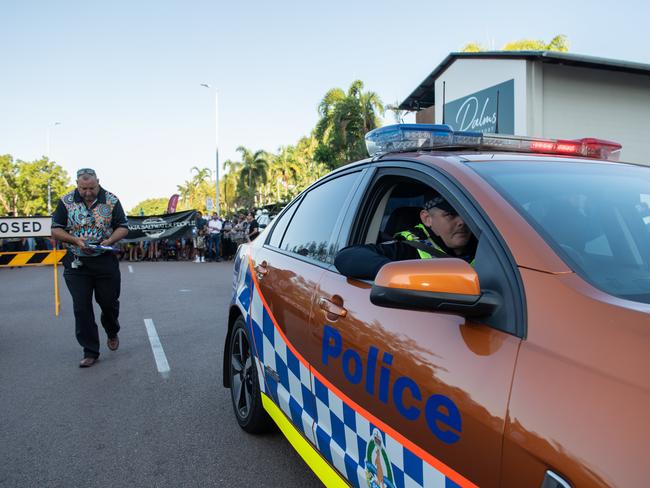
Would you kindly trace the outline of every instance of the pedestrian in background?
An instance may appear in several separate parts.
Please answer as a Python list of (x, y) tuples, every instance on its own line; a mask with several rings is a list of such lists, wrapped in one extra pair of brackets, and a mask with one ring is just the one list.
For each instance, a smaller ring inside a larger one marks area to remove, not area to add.
[(233, 222), (228, 218), (223, 221), (222, 236), (221, 241), (222, 255), (224, 259), (228, 260), (232, 259), (233, 255), (235, 254), (236, 248), (232, 235), (234, 226)]
[(107, 347), (114, 352), (119, 346), (119, 302), (121, 279), (118, 260), (113, 252), (94, 249), (88, 245), (113, 246), (128, 234), (127, 220), (119, 199), (114, 195), (101, 187), (95, 171), (86, 167), (77, 172), (77, 188), (63, 196), (59, 201), (52, 217), (52, 238), (67, 244), (68, 252), (63, 260), (65, 282), (72, 296), (77, 340), (83, 348), (83, 358), (79, 364), (83, 369), (95, 364), (100, 354), (99, 350), (100, 346), (98, 330), (93, 309), (93, 292), (101, 311), (101, 323), (107, 335)]
[(215, 211), (207, 224), (208, 228), (208, 258), (217, 262), (221, 261), (221, 235), (223, 227), (223, 222)]
[(254, 217), (252, 212), (249, 212), (247, 216), (247, 238), (248, 242), (252, 242), (260, 233), (258, 221)]
[(197, 263), (206, 261), (204, 255), (206, 247), (206, 243), (207, 221), (202, 218), (202, 214), (200, 211), (196, 213), (196, 218), (193, 241), (193, 245), (195, 252), (195, 257), (194, 262)]

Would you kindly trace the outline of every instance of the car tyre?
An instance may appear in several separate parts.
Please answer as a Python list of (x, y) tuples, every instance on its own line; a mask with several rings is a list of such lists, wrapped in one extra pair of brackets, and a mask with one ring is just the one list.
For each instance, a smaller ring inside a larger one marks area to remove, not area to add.
[(230, 357), (229, 365), (230, 385), (231, 397), (234, 411), (237, 421), (242, 429), (251, 434), (257, 434), (267, 432), (272, 425), (272, 421), (263, 407), (262, 402), (259, 379), (251, 345), (243, 317), (239, 317), (234, 323), (230, 342), (229, 353)]

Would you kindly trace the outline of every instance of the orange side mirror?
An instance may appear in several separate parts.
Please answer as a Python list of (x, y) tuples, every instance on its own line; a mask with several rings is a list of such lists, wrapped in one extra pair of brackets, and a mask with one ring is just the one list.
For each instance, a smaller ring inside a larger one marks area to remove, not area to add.
[(377, 306), (415, 310), (453, 313), (468, 317), (487, 317), (499, 308), (502, 299), (496, 294), (488, 290), (481, 291), (477, 272), (468, 263), (456, 258), (438, 258), (436, 259), (413, 260), (394, 262), (384, 265), (376, 277), (370, 293), (370, 301)]
[(434, 259), (398, 261), (386, 264), (380, 270), (375, 279), (375, 285), (388, 288), (416, 291), (478, 296), (481, 292), (477, 273), (467, 262), (456, 258), (439, 258)]

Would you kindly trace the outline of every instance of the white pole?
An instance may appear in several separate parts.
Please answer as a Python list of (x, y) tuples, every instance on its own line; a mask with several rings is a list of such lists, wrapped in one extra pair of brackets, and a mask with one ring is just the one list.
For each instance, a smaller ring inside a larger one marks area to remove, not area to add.
[(221, 216), (219, 195), (220, 191), (219, 186), (219, 143), (218, 120), (218, 91), (215, 87), (215, 149), (216, 171), (216, 199), (215, 206), (217, 213)]
[[(48, 187), (47, 210), (50, 215), (52, 213), (51, 206), (51, 175), (48, 175)], [(48, 126), (46, 130), (46, 152), (45, 156), (50, 160), (50, 126)], [(54, 127), (61, 124), (59, 122), (55, 122), (51, 125)]]
[[(47, 200), (47, 208), (48, 214), (52, 214), (51, 205), (51, 177), (52, 176), (48, 175)], [(48, 126), (46, 130), (46, 152), (45, 156), (49, 159), (50, 149), (50, 127)], [(55, 268), (56, 270), (56, 265)]]
[[(214, 91), (215, 93), (215, 154), (216, 172), (215, 176), (216, 182), (216, 194), (215, 209), (220, 216), (219, 188), (219, 154), (218, 123), (218, 91), (215, 87)], [(212, 89), (211, 85), (204, 83), (199, 84), (204, 88)]]

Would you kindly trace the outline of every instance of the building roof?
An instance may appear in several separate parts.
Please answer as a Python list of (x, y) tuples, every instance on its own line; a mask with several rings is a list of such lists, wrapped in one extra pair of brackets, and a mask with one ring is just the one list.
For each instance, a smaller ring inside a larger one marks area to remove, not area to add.
[(450, 66), (458, 59), (519, 59), (537, 61), (546, 63), (639, 74), (650, 76), (650, 65), (627, 61), (553, 51), (488, 51), (484, 52), (452, 52), (440, 63), (400, 105), (399, 109), (414, 111), (426, 108), (434, 105), (435, 97), (435, 81)]

